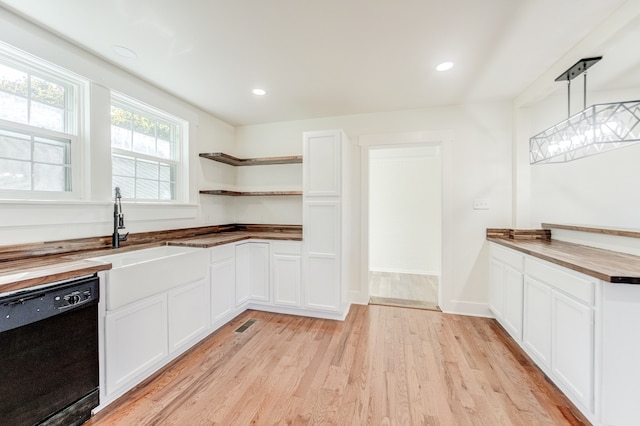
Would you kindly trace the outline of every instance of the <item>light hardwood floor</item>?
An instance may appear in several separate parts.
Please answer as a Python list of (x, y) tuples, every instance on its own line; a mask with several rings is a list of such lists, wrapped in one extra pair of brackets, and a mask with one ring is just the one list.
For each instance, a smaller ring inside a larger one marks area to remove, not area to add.
[[(249, 311), (244, 313), (209, 337), (187, 354), (151, 379), (93, 417), (86, 425), (429, 425), (574, 425), (586, 423), (559, 392), (506, 335), (494, 320), (444, 314), (440, 312), (382, 306), (363, 306), (355, 305), (344, 322)], [(250, 317), (258, 321), (240, 335), (232, 332)]]
[(409, 306), (430, 309), (438, 309), (438, 276), (399, 273), (391, 272), (369, 271), (369, 285), (370, 303), (381, 304), (387, 304), (401, 306)]

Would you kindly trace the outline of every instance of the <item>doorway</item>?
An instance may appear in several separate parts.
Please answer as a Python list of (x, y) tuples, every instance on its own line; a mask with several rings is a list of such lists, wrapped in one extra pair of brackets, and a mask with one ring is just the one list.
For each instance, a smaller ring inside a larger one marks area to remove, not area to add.
[(426, 309), (438, 309), (438, 291), (441, 273), (442, 173), (440, 145), (371, 146), (368, 161), (369, 167), (368, 176), (369, 186), (368, 201), (369, 220), (368, 235), (369, 244), (368, 265), (369, 303), (414, 307)]

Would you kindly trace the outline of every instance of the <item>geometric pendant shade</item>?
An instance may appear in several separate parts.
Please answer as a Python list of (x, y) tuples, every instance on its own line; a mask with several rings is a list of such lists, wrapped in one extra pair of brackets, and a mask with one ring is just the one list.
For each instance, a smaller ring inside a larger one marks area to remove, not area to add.
[(572, 116), (566, 120), (530, 138), (530, 164), (536, 164), (566, 162), (634, 144), (640, 141), (640, 101), (623, 102), (602, 104), (595, 104)]

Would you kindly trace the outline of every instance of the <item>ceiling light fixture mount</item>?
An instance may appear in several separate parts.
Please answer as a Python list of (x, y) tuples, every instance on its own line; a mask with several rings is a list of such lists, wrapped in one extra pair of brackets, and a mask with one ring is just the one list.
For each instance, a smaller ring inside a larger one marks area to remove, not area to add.
[(118, 56), (129, 59), (137, 59), (137, 54), (132, 50), (124, 46), (118, 45), (113, 45), (112, 47), (112, 51)]
[[(529, 148), (530, 156), (530, 164), (557, 163), (570, 161), (640, 142), (640, 101), (619, 102), (600, 104), (595, 104), (586, 108), (587, 69), (602, 59), (602, 56), (582, 59), (557, 77), (555, 81), (567, 81), (568, 105), (568, 118), (552, 127), (530, 138)], [(584, 78), (584, 101), (583, 110), (571, 116), (570, 95), (571, 80), (582, 74)]]

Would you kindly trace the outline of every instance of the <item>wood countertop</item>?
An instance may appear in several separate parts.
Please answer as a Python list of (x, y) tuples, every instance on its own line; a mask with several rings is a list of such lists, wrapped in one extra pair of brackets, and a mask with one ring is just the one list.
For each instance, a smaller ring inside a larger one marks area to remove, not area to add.
[(617, 283), (640, 284), (640, 256), (591, 247), (557, 240), (520, 240), (498, 237), (488, 237), (487, 240), (567, 268), (599, 279), (606, 282)]
[(173, 246), (180, 246), (200, 248), (208, 248), (220, 245), (251, 239), (279, 240), (298, 241), (302, 241), (302, 232), (267, 232), (269, 231), (255, 232), (238, 231), (234, 232), (227, 232), (218, 234), (214, 234), (185, 239), (170, 241), (166, 244)]
[(111, 264), (88, 260), (74, 260), (57, 257), (52, 259), (39, 258), (31, 264), (21, 261), (11, 262), (7, 265), (3, 265), (0, 271), (0, 293), (14, 291), (62, 280), (74, 278), (87, 275), (91, 275), (100, 271), (111, 269)]
[[(100, 248), (81, 251), (75, 251), (71, 248), (68, 252), (64, 252), (63, 244), (57, 244), (58, 248), (54, 254), (30, 256), (27, 250), (19, 256), (12, 255), (12, 260), (0, 261), (0, 293), (18, 290), (62, 280), (93, 274), (102, 271), (111, 269), (111, 264), (89, 260), (90, 258), (144, 249), (166, 245), (205, 248), (251, 239), (302, 241), (302, 229), (298, 228), (274, 231), (260, 226), (236, 231), (228, 231), (177, 238), (170, 234), (168, 240), (157, 239), (152, 242), (127, 245), (117, 249), (107, 248)], [(9, 248), (14, 251), (14, 246)]]

